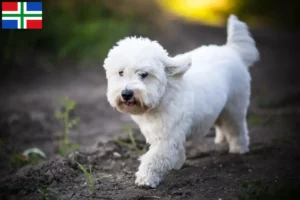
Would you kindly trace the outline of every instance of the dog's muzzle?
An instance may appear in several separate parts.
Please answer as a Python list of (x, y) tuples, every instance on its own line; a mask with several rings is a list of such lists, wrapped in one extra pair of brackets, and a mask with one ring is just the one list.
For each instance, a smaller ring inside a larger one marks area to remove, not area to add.
[(136, 101), (134, 97), (134, 92), (132, 90), (126, 89), (121, 92), (122, 102), (127, 106), (132, 106), (136, 104)]

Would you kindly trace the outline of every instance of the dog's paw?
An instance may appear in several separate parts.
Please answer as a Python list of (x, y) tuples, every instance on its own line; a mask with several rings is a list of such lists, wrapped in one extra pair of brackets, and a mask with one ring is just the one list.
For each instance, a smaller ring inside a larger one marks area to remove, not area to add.
[(144, 186), (153, 188), (157, 188), (155, 187), (160, 183), (160, 179), (157, 175), (153, 174), (151, 176), (143, 175), (142, 173), (138, 172), (137, 171), (136, 176), (135, 184), (139, 186)]
[(239, 154), (243, 154), (249, 152), (249, 139), (243, 135), (239, 138), (234, 138), (234, 137), (229, 140), (228, 139), (229, 149), (229, 153)]
[(243, 154), (249, 152), (249, 150), (248, 146), (231, 145), (229, 151), (229, 153), (238, 154)]

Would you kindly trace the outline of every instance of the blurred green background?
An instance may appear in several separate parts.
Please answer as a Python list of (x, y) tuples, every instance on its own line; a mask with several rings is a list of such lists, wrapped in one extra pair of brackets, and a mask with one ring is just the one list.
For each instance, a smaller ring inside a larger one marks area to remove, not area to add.
[(43, 3), (43, 30), (0, 30), (1, 45), (0, 52), (1, 65), (0, 74), (4, 75), (12, 70), (18, 69), (17, 65), (14, 64), (18, 57), (24, 55), (24, 52), (45, 53), (52, 56), (52, 59), (59, 60), (68, 58), (77, 61), (86, 61), (99, 60), (103, 59), (112, 45), (118, 40), (126, 36), (134, 35), (151, 36), (168, 29), (168, 25), (173, 19), (213, 26), (223, 26), (229, 13), (234, 13), (247, 22), (254, 28), (267, 28), (293, 30), (299, 30), (299, 12), (295, 13), (299, 3), (294, 3), (288, 0), (284, 1), (278, 0), (148, 0), (146, 1), (136, 0), (46, 0)]

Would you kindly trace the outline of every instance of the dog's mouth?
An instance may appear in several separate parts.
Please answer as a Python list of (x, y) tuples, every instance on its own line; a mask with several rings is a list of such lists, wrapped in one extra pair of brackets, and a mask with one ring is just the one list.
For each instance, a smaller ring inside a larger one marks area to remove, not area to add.
[(137, 100), (136, 102), (135, 98), (131, 99), (133, 100), (126, 101), (122, 101), (122, 103), (129, 107), (131, 107), (137, 104)]
[(119, 112), (134, 114), (134, 115), (141, 114), (145, 113), (148, 109), (148, 106), (143, 103), (143, 101), (142, 101), (138, 98), (133, 97), (133, 98), (127, 101), (121, 98), (119, 99), (117, 108)]

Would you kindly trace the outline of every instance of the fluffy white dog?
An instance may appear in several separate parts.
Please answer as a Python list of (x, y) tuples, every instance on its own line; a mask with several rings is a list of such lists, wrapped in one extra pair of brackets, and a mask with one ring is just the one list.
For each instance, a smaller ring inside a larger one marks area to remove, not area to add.
[(155, 41), (144, 38), (129, 37), (120, 41), (110, 51), (104, 63), (108, 83), (107, 98), (112, 107), (121, 112), (130, 114), (132, 118), (139, 126), (141, 131), (150, 145), (149, 151), (140, 158), (141, 163), (138, 170), (135, 183), (140, 186), (156, 187), (163, 178), (164, 174), (173, 169), (180, 169), (185, 161), (185, 152), (184, 145), (187, 135), (196, 132), (205, 135), (213, 125), (216, 129), (215, 143), (228, 142), (230, 153), (243, 153), (248, 152), (249, 139), (246, 118), (250, 95), (250, 75), (247, 68), (260, 58), (254, 41), (250, 35), (246, 24), (238, 20), (233, 14), (229, 17), (227, 30), (228, 34), (226, 44), (221, 46), (211, 45), (198, 48), (190, 52), (173, 57), (169, 57), (167, 51)]

